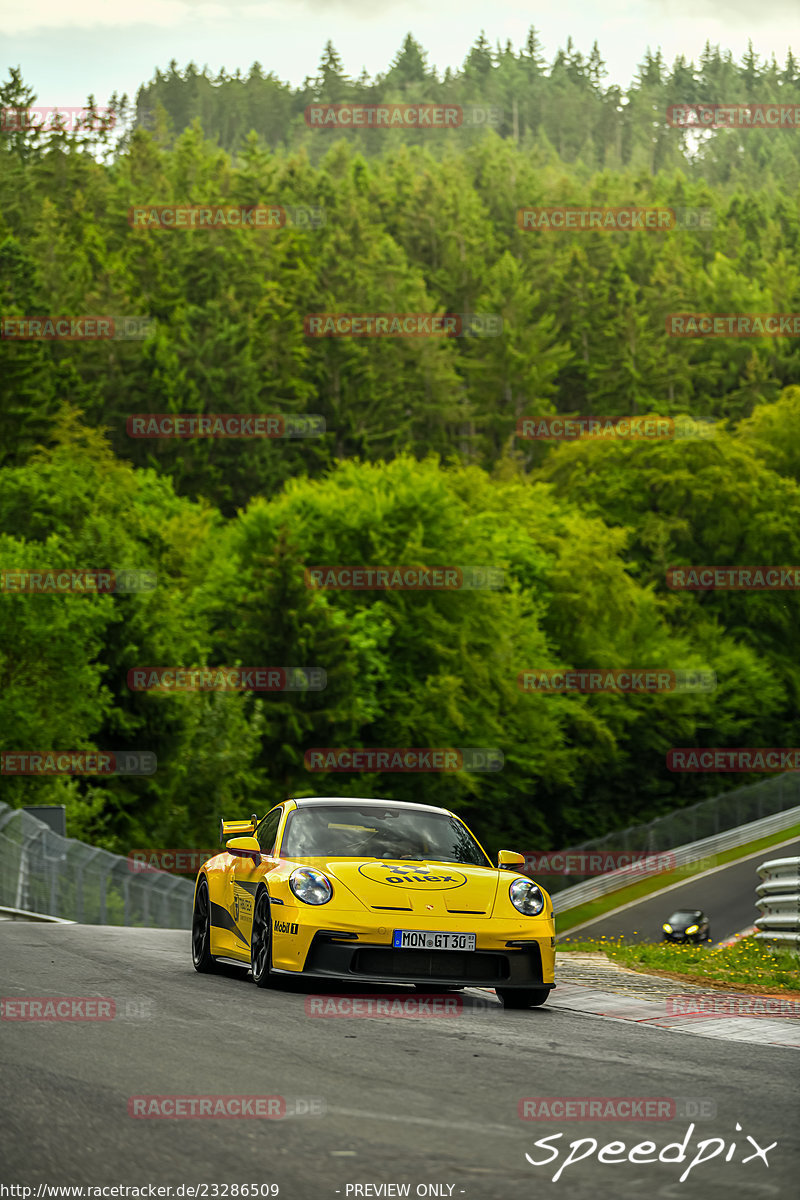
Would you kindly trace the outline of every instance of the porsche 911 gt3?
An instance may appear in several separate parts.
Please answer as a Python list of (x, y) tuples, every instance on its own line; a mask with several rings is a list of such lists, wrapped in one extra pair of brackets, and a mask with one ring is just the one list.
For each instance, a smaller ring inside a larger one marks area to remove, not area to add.
[(375, 984), (412, 984), (423, 990), (444, 990), (475, 986), (494, 989), (507, 1008), (530, 1008), (543, 1004), (554, 986), (555, 931), (552, 901), (546, 891), (521, 872), (524, 856), (502, 849), (496, 867), (464, 823), (452, 812), (432, 806), (375, 799), (317, 797), (285, 800), (260, 820), (221, 822), (225, 850), (203, 864), (196, 881), (192, 931), (192, 959), (197, 972), (212, 972), (220, 959), (249, 964), (255, 985), (268, 988), (280, 975)]

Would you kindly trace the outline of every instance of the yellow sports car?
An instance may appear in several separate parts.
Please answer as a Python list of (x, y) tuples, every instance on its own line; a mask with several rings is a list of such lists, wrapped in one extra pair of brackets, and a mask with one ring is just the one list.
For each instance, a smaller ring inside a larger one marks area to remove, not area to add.
[(373, 799), (319, 797), (285, 800), (259, 821), (221, 821), (221, 835), (227, 849), (201, 866), (196, 883), (192, 931), (192, 958), (197, 972), (214, 971), (218, 958), (249, 963), (256, 985), (267, 988), (280, 975), (335, 979), (361, 983), (402, 983), (436, 991), (472, 986), (493, 987), (507, 1008), (529, 1008), (543, 1004), (554, 985), (555, 934), (552, 902), (547, 892), (519, 872), (525, 861), (520, 854), (500, 850), (497, 869), (463, 822), (448, 810), (425, 805)]

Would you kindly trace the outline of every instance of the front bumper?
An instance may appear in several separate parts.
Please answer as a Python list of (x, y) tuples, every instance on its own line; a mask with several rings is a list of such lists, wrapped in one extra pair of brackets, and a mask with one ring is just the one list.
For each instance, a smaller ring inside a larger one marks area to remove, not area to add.
[(317, 933), (312, 940), (302, 973), (306, 976), (381, 984), (395, 983), (518, 988), (543, 987), (552, 988), (554, 984), (544, 982), (539, 941), (532, 940), (520, 945), (507, 946), (501, 950), (480, 950), (465, 952), (433, 950), (396, 950), (387, 945), (363, 942), (343, 942), (325, 933)]

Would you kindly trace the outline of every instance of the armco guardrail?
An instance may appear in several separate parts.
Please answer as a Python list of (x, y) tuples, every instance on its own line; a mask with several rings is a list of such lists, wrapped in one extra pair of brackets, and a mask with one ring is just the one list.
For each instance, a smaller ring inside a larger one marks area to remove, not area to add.
[(21, 909), (0, 905), (0, 920), (22, 920), (34, 922), (69, 924), (73, 924), (75, 922), (62, 918)]
[(20, 917), (27, 912), (33, 920), (48, 917), (91, 924), (173, 928), (190, 928), (194, 886), (191, 881), (160, 872), (132, 873), (126, 858), (55, 833), (45, 824), (24, 811), (0, 803), (0, 909), (13, 910), (4, 915)]
[(756, 939), (764, 942), (771, 947), (789, 949), (800, 954), (800, 856), (765, 861), (757, 869), (762, 882), (756, 889), (756, 907), (760, 909), (762, 914), (755, 922), (757, 929)]
[[(675, 867), (687, 866), (714, 855), (791, 827), (800, 821), (800, 810), (799, 806), (685, 845), (670, 851), (670, 863)], [(643, 871), (626, 867), (597, 877), (553, 894), (554, 909), (556, 913), (564, 912), (646, 877)]]
[[(619, 852), (641, 852), (649, 855), (682, 847), (796, 807), (800, 804), (800, 772), (786, 772), (737, 788), (679, 809), (646, 823), (623, 828), (571, 847), (564, 853)], [(553, 879), (550, 890), (555, 894), (583, 881), (580, 876)]]

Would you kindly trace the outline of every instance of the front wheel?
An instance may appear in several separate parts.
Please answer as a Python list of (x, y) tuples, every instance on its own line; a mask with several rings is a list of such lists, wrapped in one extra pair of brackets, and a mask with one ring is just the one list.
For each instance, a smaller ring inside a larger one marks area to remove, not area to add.
[(270, 987), (272, 982), (270, 974), (271, 964), (272, 922), (268, 893), (263, 889), (256, 899), (251, 938), (251, 968), (253, 980), (259, 988)]
[(550, 988), (535, 988), (513, 989), (497, 988), (496, 993), (502, 1001), (505, 1008), (510, 1009), (527, 1009), (540, 1006), (546, 1002), (550, 992)]
[(195, 970), (201, 973), (210, 973), (218, 970), (217, 960), (210, 954), (210, 907), (208, 885), (204, 879), (198, 886), (195, 899), (192, 922), (192, 959)]

